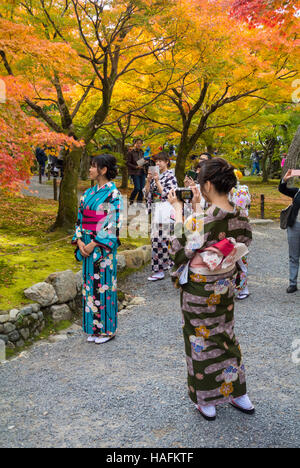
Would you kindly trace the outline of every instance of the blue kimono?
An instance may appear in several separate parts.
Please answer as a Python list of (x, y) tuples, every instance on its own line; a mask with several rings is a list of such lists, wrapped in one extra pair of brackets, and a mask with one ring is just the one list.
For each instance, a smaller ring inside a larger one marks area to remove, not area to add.
[(87, 334), (104, 337), (115, 335), (117, 327), (118, 300), (117, 295), (117, 249), (120, 244), (119, 237), (119, 232), (121, 224), (121, 213), (123, 204), (121, 195), (113, 182), (109, 182), (100, 188), (96, 186), (86, 191), (80, 201), (76, 230), (72, 243), (76, 243), (78, 239), (82, 240), (86, 245), (93, 241), (98, 244), (93, 253), (87, 258), (83, 258), (78, 247), (75, 253), (77, 260), (83, 262), (83, 329)]

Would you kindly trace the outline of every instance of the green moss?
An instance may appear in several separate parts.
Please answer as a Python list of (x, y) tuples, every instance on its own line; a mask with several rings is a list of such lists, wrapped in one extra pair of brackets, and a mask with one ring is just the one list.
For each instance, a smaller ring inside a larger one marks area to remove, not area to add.
[[(76, 272), (81, 269), (81, 264), (74, 259), (74, 247), (70, 243), (72, 235), (61, 229), (54, 232), (48, 232), (50, 226), (54, 223), (57, 211), (58, 203), (51, 200), (45, 200), (29, 197), (20, 197), (6, 198), (0, 194), (0, 309), (5, 310), (24, 305), (30, 302), (24, 295), (23, 291), (34, 284), (45, 280), (52, 272), (70, 269)], [(121, 240), (122, 244), (119, 251), (133, 249), (149, 243), (149, 239), (138, 239), (128, 238)], [(67, 240), (59, 240), (68, 236)]]
[(48, 339), (52, 335), (56, 334), (59, 332), (68, 328), (72, 325), (72, 321), (62, 321), (55, 324), (52, 319), (46, 317), (46, 325), (41, 333), (37, 336), (30, 339), (26, 341), (22, 347), (17, 347), (13, 349), (9, 348), (6, 348), (6, 358), (7, 360), (19, 354), (23, 351), (27, 349), (34, 344), (34, 343), (43, 339)]

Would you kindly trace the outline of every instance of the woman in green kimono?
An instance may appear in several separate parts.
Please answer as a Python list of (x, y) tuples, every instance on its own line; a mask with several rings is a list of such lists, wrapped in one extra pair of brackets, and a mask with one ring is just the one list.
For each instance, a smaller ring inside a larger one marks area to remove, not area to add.
[(77, 247), (75, 255), (78, 261), (83, 261), (83, 330), (89, 335), (88, 342), (99, 344), (107, 342), (115, 336), (117, 328), (117, 314), (118, 310), (117, 289), (117, 249), (120, 244), (119, 239), (122, 205), (122, 197), (112, 180), (117, 174), (116, 158), (108, 153), (94, 157), (90, 170), (90, 178), (95, 181), (96, 185), (85, 192), (80, 202), (76, 231), (72, 241)]
[[(229, 402), (236, 408), (248, 414), (254, 413), (254, 408), (246, 392), (245, 370), (242, 361), (241, 350), (234, 333), (234, 278), (236, 271), (236, 262), (248, 252), (247, 248), (252, 238), (251, 229), (246, 214), (228, 202), (228, 194), (237, 183), (233, 168), (222, 158), (215, 158), (204, 165), (199, 175), (201, 192), (210, 205), (203, 213), (201, 207), (182, 224), (182, 204), (177, 199), (174, 191), (169, 194), (169, 201), (174, 207), (176, 214), (175, 236), (172, 240), (171, 251), (175, 265), (173, 280), (181, 289), (182, 322), (188, 373), (188, 388), (190, 397), (206, 420), (216, 419), (216, 405)], [(193, 188), (194, 204), (200, 202), (200, 194), (198, 188)]]

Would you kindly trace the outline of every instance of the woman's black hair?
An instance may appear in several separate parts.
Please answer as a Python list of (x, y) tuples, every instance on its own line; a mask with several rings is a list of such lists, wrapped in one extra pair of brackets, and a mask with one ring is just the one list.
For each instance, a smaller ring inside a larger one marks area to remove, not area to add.
[(163, 151), (153, 156), (153, 158), (155, 161), (160, 160), (164, 161), (168, 163), (168, 169), (171, 165), (171, 163), (169, 154), (166, 152)]
[(114, 179), (117, 175), (118, 171), (116, 158), (113, 155), (109, 154), (101, 154), (99, 155), (98, 155), (93, 158), (91, 163), (93, 167), (97, 167), (98, 171), (103, 168), (107, 166), (107, 172), (104, 176), (109, 180), (110, 180)]
[(207, 152), (202, 152), (199, 157), (201, 158), (202, 154), (203, 155), (207, 156), (208, 160), (209, 160), (213, 159), (211, 154)]
[(237, 183), (237, 179), (234, 173), (234, 168), (227, 161), (222, 158), (213, 158), (213, 159), (206, 161), (201, 168), (201, 171), (198, 175), (198, 181), (200, 185), (203, 195), (205, 195), (205, 191), (204, 186), (207, 181), (210, 181), (214, 186), (216, 190), (219, 194), (228, 194), (231, 189), (235, 187)]
[(202, 169), (203, 165), (207, 162), (206, 160), (202, 160), (198, 162), (195, 166), (195, 171), (198, 169)]

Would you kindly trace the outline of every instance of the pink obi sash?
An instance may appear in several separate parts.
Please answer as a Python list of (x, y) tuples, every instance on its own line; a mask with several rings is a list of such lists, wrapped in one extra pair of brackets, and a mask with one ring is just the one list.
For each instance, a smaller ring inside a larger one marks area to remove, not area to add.
[(218, 242), (207, 248), (198, 250), (196, 254), (190, 263), (190, 269), (201, 268), (206, 268), (210, 271), (225, 270), (223, 269), (233, 268), (235, 264), (240, 258), (248, 253), (248, 249), (245, 245), (241, 243), (237, 243), (234, 238), (226, 238), (219, 242)]
[(96, 232), (100, 230), (101, 229), (97, 228), (99, 222), (101, 222), (107, 215), (107, 213), (103, 211), (96, 211), (85, 209), (83, 212), (83, 216), (82, 225), (83, 229), (91, 231)]

